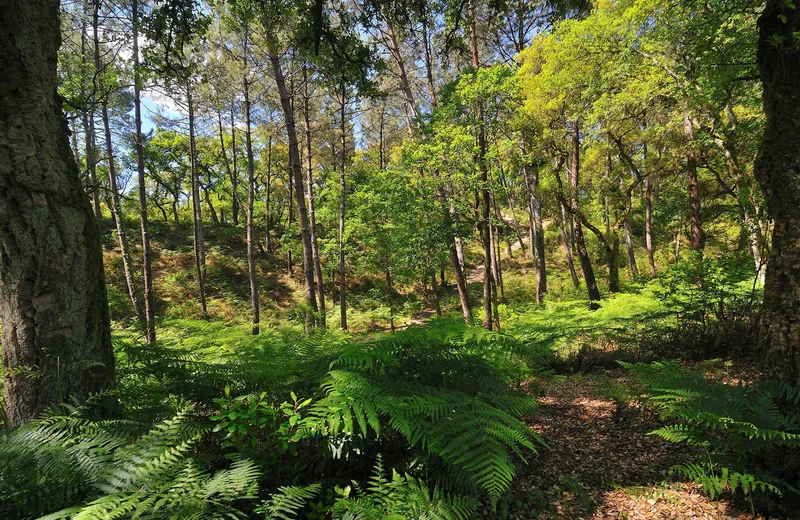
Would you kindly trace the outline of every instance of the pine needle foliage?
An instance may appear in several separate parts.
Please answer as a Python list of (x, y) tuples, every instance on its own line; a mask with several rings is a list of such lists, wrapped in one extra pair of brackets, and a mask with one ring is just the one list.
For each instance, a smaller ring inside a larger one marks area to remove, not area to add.
[(72, 413), (46, 415), (0, 437), (0, 515), (4, 518), (34, 517), (49, 513), (46, 519), (102, 520), (125, 518), (199, 519), (243, 516), (233, 503), (254, 494), (261, 471), (251, 461), (239, 460), (226, 469), (210, 474), (190, 456), (207, 429), (190, 421), (188, 412), (182, 412), (142, 433), (142, 425), (127, 421), (92, 421), (81, 417), (81, 409), (74, 409)]
[(795, 416), (785, 413), (781, 407), (781, 402), (796, 404), (800, 401), (800, 392), (784, 384), (773, 382), (748, 385), (743, 384), (731, 385), (707, 380), (701, 371), (684, 371), (676, 361), (646, 364), (623, 364), (642, 386), (642, 392), (638, 397), (643, 403), (657, 411), (661, 418), (670, 423), (650, 433), (668, 441), (698, 447), (699, 453), (697, 462), (675, 465), (670, 471), (702, 485), (705, 492), (715, 498), (725, 491), (740, 492), (749, 497), (757, 491), (781, 495), (782, 489), (792, 489), (789, 485), (778, 478), (779, 468), (769, 463), (778, 454), (800, 448), (800, 426)]

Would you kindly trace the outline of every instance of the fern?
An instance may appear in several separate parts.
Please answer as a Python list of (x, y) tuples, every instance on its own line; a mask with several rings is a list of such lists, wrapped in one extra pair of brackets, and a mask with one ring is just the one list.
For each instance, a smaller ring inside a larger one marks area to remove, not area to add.
[(663, 420), (675, 422), (649, 432), (667, 441), (699, 447), (702, 453), (696, 463), (682, 464), (674, 467), (670, 470), (697, 483), (714, 499), (727, 489), (732, 493), (741, 492), (748, 497), (757, 491), (781, 495), (782, 482), (768, 470), (760, 469), (760, 461), (779, 450), (800, 448), (800, 428), (794, 416), (785, 415), (779, 407), (779, 400), (786, 399), (793, 403), (800, 394), (795, 388), (782, 383), (768, 382), (758, 385), (729, 385), (707, 381), (701, 371), (684, 372), (675, 361), (646, 364), (620, 363), (631, 372), (642, 386), (641, 401), (657, 411)]
[(233, 517), (242, 516), (231, 502), (250, 496), (255, 492), (260, 472), (252, 462), (245, 460), (234, 462), (229, 469), (210, 474), (188, 456), (208, 429), (192, 424), (185, 412), (156, 425), (142, 436), (140, 424), (124, 421), (91, 421), (81, 418), (77, 410), (74, 414), (45, 416), (3, 436), (0, 440), (0, 511), (4, 517), (31, 516), (56, 511), (44, 518), (107, 519), (146, 516), (150, 518), (209, 518), (222, 514)]
[(431, 490), (425, 482), (407, 475), (403, 477), (394, 471), (391, 480), (386, 477), (381, 457), (379, 456), (365, 490), (361, 490), (357, 483), (338, 490), (339, 496), (332, 509), (333, 519), (351, 520), (405, 519), (410, 518), (422, 520), (464, 520), (474, 516), (477, 503), (473, 500), (450, 495), (438, 488)]

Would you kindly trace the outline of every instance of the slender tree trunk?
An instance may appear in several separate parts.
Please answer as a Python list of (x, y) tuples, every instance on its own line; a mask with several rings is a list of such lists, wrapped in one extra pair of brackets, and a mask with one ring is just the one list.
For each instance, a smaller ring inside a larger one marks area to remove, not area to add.
[(386, 22), (389, 47), (390, 54), (392, 55), (398, 68), (398, 73), (400, 80), (400, 90), (403, 96), (405, 105), (411, 117), (406, 117), (407, 128), (410, 136), (413, 136), (414, 130), (414, 125), (411, 120), (418, 117), (418, 112), (409, 80), (404, 59), (402, 55), (397, 37), (393, 26), (393, 22), (390, 16), (384, 15), (385, 22)]
[(2, 325), (3, 408), (5, 427), (14, 427), (36, 417), (47, 406), (64, 402), (70, 397), (83, 401), (93, 394), (110, 391), (115, 387), (114, 362), (99, 227), (80, 182), (78, 169), (71, 151), (61, 99), (57, 94), (57, 52), (60, 42), (59, 3), (54, 0), (7, 0), (0, 9), (0, 68), (4, 76), (0, 86), (0, 179), (0, 321)]
[[(252, 146), (251, 110), (249, 91), (249, 80), (245, 77), (243, 81), (244, 106), (246, 127), (245, 140), (247, 159), (247, 167), (248, 193), (246, 217), (246, 234), (248, 271), (251, 297), (252, 319), (252, 335), (258, 335), (260, 331), (260, 311), (258, 291), (258, 282), (256, 273), (255, 252), (254, 209), (255, 174), (254, 157)], [(245, 38), (245, 56), (247, 56), (247, 43)], [(248, 64), (245, 60), (245, 70)]]
[[(288, 172), (288, 178), (289, 196), (287, 202), (288, 209), (287, 210), (287, 232), (290, 234), (293, 220), (293, 204), (292, 204), (294, 184), (292, 180), (292, 167), (289, 163)], [(294, 268), (291, 248), (287, 248), (287, 273), (290, 278), (294, 278)]]
[(762, 317), (762, 345), (766, 350), (772, 376), (800, 383), (800, 169), (800, 154), (795, 137), (800, 134), (800, 50), (798, 34), (800, 30), (800, 10), (788, 8), (783, 0), (768, 0), (759, 21), (759, 42), (757, 58), (763, 87), (763, 100), (766, 119), (764, 133), (755, 165), (755, 175), (764, 193), (769, 212), (774, 222), (770, 258), (767, 266)]
[(625, 240), (629, 264), (629, 268), (634, 279), (638, 278), (640, 274), (638, 268), (636, 261), (634, 247), (628, 218), (626, 217), (623, 224), (625, 235)]
[(232, 218), (234, 226), (238, 226), (239, 222), (239, 214), (241, 206), (238, 193), (238, 178), (236, 137), (235, 124), (235, 117), (234, 102), (232, 102), (230, 107), (231, 127), (231, 147), (232, 161), (231, 182), (233, 199), (232, 200)]
[(89, 175), (89, 179), (91, 184), (92, 204), (96, 220), (100, 223), (102, 222), (102, 214), (100, 206), (100, 202), (99, 187), (96, 170), (97, 161), (96, 156), (94, 113), (84, 113), (83, 119), (84, 125), (84, 141), (85, 147), (86, 165)]
[[(138, 38), (139, 17), (138, 8), (138, 0), (132, 0), (133, 36), (134, 107), (135, 121), (135, 145), (138, 181), (138, 191), (143, 263), (143, 275), (146, 325), (146, 340), (149, 345), (156, 340), (153, 281), (151, 261), (152, 257), (149, 235), (149, 227), (147, 211), (147, 197), (145, 177), (140, 93), (142, 80), (139, 61)], [(175, 211), (175, 217), (177, 222), (177, 211)]]
[(437, 317), (442, 317), (442, 312), (440, 299), (439, 292), (439, 288), (436, 277), (436, 271), (431, 269), (431, 288), (433, 299), (434, 307)]
[[(572, 166), (570, 172), (571, 202), (572, 210), (572, 218), (575, 240), (576, 250), (580, 260), (591, 308), (596, 308), (600, 297), (593, 270), (585, 243), (582, 225), (579, 217), (580, 209), (578, 198), (578, 191), (580, 164), (580, 144), (579, 135), (580, 129), (579, 124), (576, 120), (573, 124), (572, 147)], [(611, 264), (608, 269), (612, 269)]]
[(687, 174), (689, 206), (690, 240), (690, 246), (693, 251), (701, 251), (704, 247), (704, 235), (702, 230), (700, 212), (701, 204), (699, 192), (698, 182), (697, 161), (695, 148), (693, 122), (690, 116), (684, 116), (684, 131), (688, 142), (689, 150), (687, 154)]
[(268, 139), (266, 186), (265, 209), (265, 249), (268, 254), (272, 247), (271, 240), (271, 192), (272, 170), (272, 139), (271, 135)]
[(568, 224), (566, 210), (563, 204), (560, 204), (561, 221), (560, 230), (561, 237), (566, 259), (574, 288), (577, 289), (581, 286), (574, 266), (574, 262), (567, 232), (567, 228)]
[[(547, 291), (544, 234), (541, 212), (541, 202), (538, 195), (539, 177), (539, 170), (538, 165), (531, 165), (525, 164), (524, 169), (528, 191), (531, 220), (531, 247), (533, 254), (536, 276), (536, 298), (537, 304), (541, 304), (542, 299)], [(568, 255), (569, 263), (572, 274), (577, 278), (574, 273), (574, 268), (572, 265), (571, 254)]]
[(268, 52), (280, 97), (286, 125), (292, 182), (294, 183), (294, 188), (303, 249), (303, 267), (305, 279), (305, 291), (306, 301), (314, 313), (318, 312), (314, 283), (314, 265), (308, 212), (304, 196), (302, 168), (296, 129), (294, 108), (292, 102), (292, 95), (287, 88), (278, 53), (271, 47)]
[(345, 219), (346, 201), (346, 160), (347, 156), (346, 151), (346, 108), (347, 104), (346, 95), (346, 87), (344, 83), (341, 84), (342, 95), (340, 106), (340, 128), (341, 150), (341, 159), (339, 167), (340, 185), (340, 202), (339, 207), (338, 238), (339, 282), (340, 325), (343, 330), (348, 330), (347, 319), (346, 288), (345, 253), (344, 248)]
[(656, 278), (656, 271), (654, 259), (654, 250), (652, 236), (652, 185), (649, 177), (645, 177), (645, 243), (648, 259), (649, 273), (651, 278)]
[(314, 266), (315, 276), (317, 283), (317, 292), (319, 300), (319, 311), (320, 323), (322, 327), (326, 327), (326, 308), (321, 263), (318, 245), (315, 210), (312, 152), (312, 141), (310, 115), (310, 96), (308, 90), (308, 86), (309, 82), (307, 72), (307, 66), (303, 65), (303, 92), (304, 116), (306, 144), (306, 184), (308, 203), (311, 246)]
[(216, 227), (220, 225), (220, 219), (213, 204), (208, 186), (201, 183), (201, 187), (207, 207), (208, 205), (210, 215), (211, 217), (212, 225)]
[[(131, 260), (122, 220), (122, 216), (116, 179), (116, 173), (113, 150), (112, 136), (110, 128), (110, 120), (108, 110), (108, 99), (104, 96), (101, 103), (101, 115), (103, 124), (105, 141), (105, 149), (109, 179), (110, 207), (115, 224), (122, 260), (124, 276), (129, 297), (134, 311), (143, 327), (146, 323), (144, 314), (137, 298), (133, 276), (131, 270)], [(101, 0), (94, 0), (92, 24), (93, 30), (94, 60), (95, 71), (100, 71), (103, 67), (100, 54), (100, 47), (98, 27), (99, 17), (99, 11)]]
[(205, 250), (200, 193), (195, 135), (195, 117), (191, 81), (186, 82), (187, 93), (188, 117), (190, 144), (190, 168), (193, 214), (194, 246), (195, 263), (198, 282), (199, 296), (203, 318), (208, 317), (205, 290), (206, 268)]
[[(484, 108), (482, 100), (478, 100), (475, 109), (475, 116), (478, 123), (478, 155), (477, 160), (480, 173), (481, 193), (481, 211), (480, 215), (482, 243), (484, 252), (483, 311), (484, 311), (483, 326), (488, 330), (492, 330), (493, 325), (492, 308), (493, 281), (492, 274), (492, 263), (493, 250), (491, 233), (490, 210), (490, 191), (488, 169), (486, 162), (486, 150), (487, 146), (485, 131), (481, 123), (484, 117)], [(470, 30), (470, 37), (472, 56), (472, 64), (475, 69), (480, 68), (477, 40), (477, 29), (473, 1), (471, 0), (469, 6)]]
[[(218, 120), (219, 137), (223, 163), (224, 163), (231, 183), (232, 207), (232, 218), (234, 225), (238, 224), (238, 197), (236, 191), (236, 177), (227, 156), (225, 141), (225, 135), (222, 120), (222, 115), (221, 110), (217, 110)], [(233, 110), (231, 110), (231, 114), (232, 136), (234, 123), (233, 116)], [(235, 157), (235, 149), (233, 154)]]
[(433, 76), (432, 63), (432, 54), (430, 46), (428, 30), (428, 13), (426, 11), (422, 13), (422, 32), (424, 51), (426, 75), (431, 105), (431, 109), (435, 108), (437, 103)]

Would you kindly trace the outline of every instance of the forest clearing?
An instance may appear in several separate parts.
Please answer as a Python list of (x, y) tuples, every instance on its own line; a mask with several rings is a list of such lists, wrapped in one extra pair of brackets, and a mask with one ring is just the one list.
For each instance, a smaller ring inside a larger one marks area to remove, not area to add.
[(2, 340), (0, 439), (0, 519), (175, 519), (359, 520), (730, 519), (800, 519), (800, 12), (792, 0), (413, 0), (0, 0), (0, 329)]

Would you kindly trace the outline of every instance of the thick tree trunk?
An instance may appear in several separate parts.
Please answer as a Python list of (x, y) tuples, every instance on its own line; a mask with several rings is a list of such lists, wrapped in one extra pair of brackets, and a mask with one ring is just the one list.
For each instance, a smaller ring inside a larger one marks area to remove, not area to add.
[(654, 259), (654, 250), (652, 236), (652, 186), (649, 177), (645, 177), (645, 245), (648, 259), (649, 273), (651, 278), (656, 278), (656, 271)]
[[(254, 157), (252, 146), (251, 123), (251, 110), (249, 92), (249, 81), (245, 78), (243, 82), (244, 105), (246, 130), (245, 137), (247, 160), (247, 168), (248, 192), (246, 218), (246, 235), (248, 270), (250, 286), (252, 315), (252, 335), (258, 335), (260, 331), (260, 311), (258, 291), (258, 282), (256, 273), (255, 252), (254, 209), (255, 174)], [(245, 44), (245, 57), (247, 54), (247, 49)]]
[(694, 131), (692, 118), (688, 115), (684, 117), (684, 131), (688, 142), (689, 150), (687, 153), (687, 180), (689, 204), (690, 244), (691, 249), (695, 251), (701, 251), (704, 247), (704, 237), (701, 225), (701, 216), (700, 218), (701, 205), (698, 182), (697, 162), (694, 139)]
[(800, 135), (800, 47), (798, 39), (800, 28), (800, 11), (786, 6), (784, 0), (767, 0), (765, 9), (758, 22), (760, 35), (757, 57), (762, 80), (764, 112), (766, 117), (764, 134), (755, 164), (755, 175), (765, 195), (768, 210), (774, 221), (770, 259), (767, 267), (763, 309), (762, 344), (766, 351), (772, 375), (800, 385), (800, 154), (795, 137)]
[[(135, 137), (134, 135), (138, 181), (138, 192), (143, 261), (143, 276), (145, 307), (146, 331), (146, 340), (149, 345), (156, 340), (154, 305), (153, 279), (151, 263), (152, 255), (149, 236), (149, 227), (147, 211), (147, 197), (145, 177), (140, 92), (141, 94), (141, 75), (138, 52), (138, 31), (139, 23), (138, 0), (132, 0), (132, 8), (133, 50)], [(177, 210), (174, 209), (175, 218), (177, 223)]]
[(199, 180), (197, 164), (197, 155), (195, 137), (195, 117), (191, 82), (187, 81), (187, 93), (188, 119), (190, 143), (190, 168), (193, 214), (194, 246), (195, 263), (201, 308), (203, 318), (208, 317), (205, 291), (206, 269), (206, 260), (200, 195)]
[(273, 48), (269, 48), (268, 52), (280, 98), (286, 126), (291, 173), (291, 180), (294, 185), (294, 192), (300, 227), (303, 251), (303, 265), (306, 301), (314, 313), (318, 312), (315, 292), (313, 255), (308, 212), (304, 195), (302, 168), (297, 137), (294, 108), (292, 102), (292, 94), (287, 88), (278, 52)]
[(303, 98), (304, 128), (306, 140), (306, 185), (308, 204), (311, 245), (319, 304), (319, 314), (321, 327), (326, 327), (326, 308), (321, 263), (318, 245), (315, 209), (312, 153), (312, 141), (310, 115), (310, 97), (308, 89), (309, 82), (307, 72), (307, 66), (303, 65)]
[[(116, 179), (116, 173), (107, 97), (103, 97), (101, 104), (101, 114), (103, 125), (105, 141), (105, 149), (109, 179), (110, 207), (115, 224), (118, 242), (120, 249), (126, 286), (133, 309), (143, 327), (146, 325), (145, 318), (137, 297), (131, 268), (132, 264), (122, 221), (122, 216)], [(100, 0), (94, 1), (92, 25), (93, 29), (94, 61), (95, 70), (100, 71), (103, 67), (101, 59), (98, 25)]]
[[(573, 124), (572, 145), (572, 166), (570, 172), (570, 177), (572, 218), (575, 240), (576, 250), (580, 260), (591, 308), (596, 308), (600, 297), (593, 270), (586, 246), (581, 222), (579, 217), (580, 209), (578, 198), (578, 191), (580, 164), (580, 155), (579, 124), (576, 120)], [(608, 265), (611, 271), (612, 265)]]
[(56, 0), (7, 0), (0, 10), (0, 69), (5, 77), (0, 84), (0, 316), (2, 327), (3, 403), (5, 425), (14, 427), (37, 416), (46, 407), (72, 397), (83, 400), (94, 394), (114, 389), (115, 383), (109, 314), (98, 225), (79, 179), (79, 172), (71, 151), (61, 101), (57, 93), (57, 51), (60, 43), (59, 4)]

